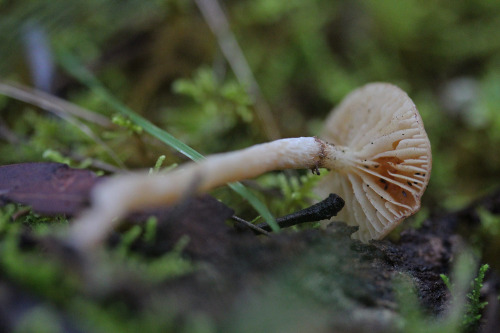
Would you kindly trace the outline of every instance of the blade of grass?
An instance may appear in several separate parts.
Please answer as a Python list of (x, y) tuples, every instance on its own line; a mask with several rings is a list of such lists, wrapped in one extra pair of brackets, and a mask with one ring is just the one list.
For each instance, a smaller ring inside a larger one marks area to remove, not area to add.
[[(66, 52), (60, 53), (59, 60), (64, 69), (81, 83), (91, 90), (95, 94), (101, 98), (113, 108), (127, 117), (136, 124), (140, 126), (148, 133), (184, 155), (192, 160), (196, 162), (200, 161), (205, 158), (203, 155), (152, 123), (148, 120), (142, 117), (126, 106), (109, 92), (93, 75), (90, 71), (89, 71), (72, 55)], [(265, 204), (264, 204), (251, 192), (242, 183), (236, 182), (228, 184), (229, 187), (249, 202), (252, 207), (259, 213), (274, 231), (278, 231), (280, 229), (272, 215)]]

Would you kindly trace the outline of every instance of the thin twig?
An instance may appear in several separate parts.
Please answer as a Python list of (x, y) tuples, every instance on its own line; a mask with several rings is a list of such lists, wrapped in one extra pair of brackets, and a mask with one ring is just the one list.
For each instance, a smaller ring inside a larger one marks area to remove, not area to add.
[(112, 123), (105, 117), (87, 110), (47, 93), (14, 83), (7, 83), (0, 80), (0, 94), (37, 106), (60, 117), (75, 126), (97, 143), (102, 146), (107, 153), (117, 164), (120, 168), (125, 169), (125, 165), (111, 148), (94, 133), (91, 128), (79, 120), (78, 117), (94, 123), (104, 127), (111, 127)]
[[(278, 225), (282, 228), (290, 227), (301, 223), (310, 222), (314, 222), (329, 219), (333, 216), (336, 216), (339, 211), (344, 207), (344, 200), (335, 194), (330, 194), (327, 198), (309, 207), (276, 219)], [(266, 223), (262, 223), (256, 226), (267, 231), (271, 231), (271, 228)]]
[(242, 51), (234, 35), (231, 30), (226, 16), (217, 0), (196, 0), (196, 3), (210, 28), (216, 37), (219, 45), (225, 57), (241, 85), (245, 87), (250, 97), (253, 101), (260, 121), (268, 138), (272, 140), (280, 139), (280, 132), (276, 122), (271, 112), (269, 105), (265, 102), (258, 84)]
[(0, 94), (34, 105), (48, 111), (59, 114), (69, 114), (107, 128), (112, 127), (112, 122), (106, 117), (85, 109), (45, 92), (12, 82), (7, 82), (0, 80)]
[(103, 141), (102, 141), (100, 137), (93, 132), (91, 128), (76, 118), (70, 115), (66, 114), (58, 114), (60, 117), (78, 128), (98, 144), (102, 146), (102, 147), (107, 153), (118, 165), (122, 169), (126, 169), (126, 167), (114, 151)]
[(270, 234), (269, 232), (247, 221), (235, 215), (234, 214), (231, 218), (241, 224), (242, 224), (258, 233), (265, 234), (263, 235), (269, 236)]

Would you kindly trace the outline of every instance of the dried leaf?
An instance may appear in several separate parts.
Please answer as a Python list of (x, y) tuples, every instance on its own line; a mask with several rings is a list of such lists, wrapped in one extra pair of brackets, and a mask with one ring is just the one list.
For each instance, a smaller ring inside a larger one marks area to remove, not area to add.
[[(99, 177), (91, 171), (71, 168), (64, 164), (57, 163), (35, 162), (0, 166), (0, 206), (10, 202), (29, 205), (35, 212), (46, 215), (64, 214), (70, 216), (76, 215), (89, 204), (90, 192), (93, 186), (108, 177)], [(150, 216), (156, 216), (160, 223), (173, 222), (180, 233), (193, 233), (192, 229), (209, 227), (213, 230), (225, 227), (224, 220), (230, 217), (235, 212), (209, 195), (188, 199), (173, 207), (167, 206), (141, 210), (130, 215), (125, 219), (136, 222), (143, 222)]]
[(88, 204), (90, 189), (103, 177), (99, 177), (94, 173), (87, 170), (69, 168), (66, 164), (54, 163), (36, 162), (34, 163), (25, 163), (2, 166), (0, 168), (0, 204), (5, 204), (9, 202), (13, 202), (31, 206), (33, 210), (39, 213), (49, 215), (61, 214), (74, 215)]

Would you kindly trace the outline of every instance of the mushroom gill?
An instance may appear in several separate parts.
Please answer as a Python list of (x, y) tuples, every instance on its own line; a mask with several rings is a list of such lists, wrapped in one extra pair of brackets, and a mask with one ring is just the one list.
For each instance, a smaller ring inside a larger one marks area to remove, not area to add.
[(405, 218), (415, 213), (420, 207), (420, 200), (429, 180), (432, 162), (431, 147), (420, 116), (414, 104), (407, 94), (397, 87), (386, 83), (373, 83), (360, 88), (349, 94), (327, 119), (322, 137), (331, 144), (344, 147), (348, 166), (332, 172), (323, 179), (317, 190), (322, 197), (333, 191), (345, 199), (347, 205), (335, 218), (351, 225), (359, 225), (359, 230), (352, 236), (365, 242), (371, 239), (379, 239), (385, 236)]

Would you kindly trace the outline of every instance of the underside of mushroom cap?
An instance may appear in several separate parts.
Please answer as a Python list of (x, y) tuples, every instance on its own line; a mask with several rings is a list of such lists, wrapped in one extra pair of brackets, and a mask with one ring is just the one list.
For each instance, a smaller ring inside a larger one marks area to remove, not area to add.
[(430, 143), (424, 128), (422, 120), (413, 102), (404, 91), (393, 85), (385, 83), (372, 83), (358, 89), (349, 94), (328, 118), (322, 136), (326, 141), (338, 147), (345, 147), (349, 167), (338, 171), (333, 170), (323, 178), (316, 191), (323, 197), (333, 192), (344, 198), (346, 204), (343, 210), (337, 215), (336, 219), (360, 227), (353, 237), (365, 242), (374, 239), (381, 239), (399, 224), (402, 220), (416, 212), (420, 207), (420, 199), (427, 186), (430, 175), (432, 162)]

